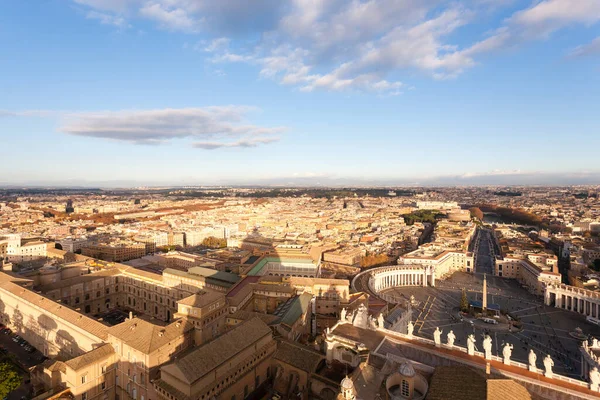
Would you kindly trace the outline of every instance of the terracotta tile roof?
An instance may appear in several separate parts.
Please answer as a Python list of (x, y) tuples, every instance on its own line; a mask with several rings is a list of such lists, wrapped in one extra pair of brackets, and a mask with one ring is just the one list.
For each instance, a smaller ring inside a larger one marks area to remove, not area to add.
[(49, 360), (45, 360), (42, 364), (43, 368), (48, 370), (52, 372), (56, 371), (65, 372), (65, 364), (64, 362), (51, 359), (47, 359)]
[(183, 299), (178, 301), (178, 303), (184, 305), (198, 308), (203, 307), (214, 302), (218, 300), (225, 300), (224, 294), (220, 293), (213, 292), (207, 291), (201, 291), (196, 294), (194, 294)]
[(193, 350), (172, 363), (164, 366), (161, 369), (163, 372), (176, 377), (186, 383), (191, 384), (195, 382), (227, 361), (235, 357), (243, 350), (264, 337), (272, 334), (271, 329), (263, 322), (258, 317), (241, 324), (210, 342)]
[(481, 400), (486, 400), (487, 394), (486, 378), (478, 370), (463, 366), (437, 366), (435, 370), (430, 382), (429, 389), (427, 395), (427, 400), (443, 400), (458, 399)]
[(274, 355), (274, 358), (309, 373), (315, 372), (319, 364), (324, 358), (322, 354), (298, 343), (280, 339), (278, 343), (277, 349)]
[(347, 323), (345, 324), (341, 324), (335, 328), (335, 329), (332, 333), (359, 343), (363, 343), (370, 351), (374, 351), (377, 347), (382, 341), (385, 337), (385, 335), (378, 331), (356, 327), (351, 324)]
[(487, 400), (527, 400), (533, 398), (523, 386), (512, 380), (508, 379), (489, 379), (487, 382)]
[(106, 344), (97, 348), (78, 357), (65, 361), (65, 365), (72, 369), (76, 371), (80, 369), (102, 360), (111, 356), (114, 352), (113, 348), (110, 344)]
[(110, 328), (107, 333), (121, 340), (128, 345), (135, 349), (140, 351), (145, 354), (150, 354), (155, 351), (194, 328), (193, 324), (184, 319), (176, 321), (166, 326), (159, 326), (139, 318), (133, 318)]

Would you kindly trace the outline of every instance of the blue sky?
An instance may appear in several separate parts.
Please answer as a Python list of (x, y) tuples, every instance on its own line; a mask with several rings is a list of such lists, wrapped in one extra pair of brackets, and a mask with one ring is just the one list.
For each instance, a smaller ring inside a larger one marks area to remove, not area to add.
[(530, 177), (563, 175), (580, 176), (598, 174), (597, 155), (600, 140), (600, 0), (474, 0), (454, 1), (430, 0), (257, 0), (253, 2), (234, 0), (49, 0), (41, 2), (6, 1), (0, 14), (0, 141), (2, 145), (0, 184), (90, 184), (120, 182), (147, 184), (188, 184), (296, 182), (419, 183), (446, 176), (466, 183), (472, 178), (505, 176), (508, 183), (517, 175)]

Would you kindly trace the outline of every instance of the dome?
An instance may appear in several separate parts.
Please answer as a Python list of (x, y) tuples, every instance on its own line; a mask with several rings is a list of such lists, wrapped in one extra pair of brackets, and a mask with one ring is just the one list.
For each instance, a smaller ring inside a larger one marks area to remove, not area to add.
[(342, 380), (340, 385), (343, 390), (349, 390), (354, 389), (354, 384), (352, 380), (347, 376)]
[(399, 367), (399, 373), (404, 376), (407, 377), (411, 377), (415, 376), (415, 371), (411, 363), (409, 362), (403, 362)]

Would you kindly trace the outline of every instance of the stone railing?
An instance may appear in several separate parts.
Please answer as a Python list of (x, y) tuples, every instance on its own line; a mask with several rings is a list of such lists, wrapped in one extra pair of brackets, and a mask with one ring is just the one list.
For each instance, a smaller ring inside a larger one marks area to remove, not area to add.
[[(379, 331), (392, 338), (400, 338), (412, 342), (460, 352), (468, 354), (467, 348), (455, 345), (451, 346), (444, 343), (437, 345), (433, 340), (413, 335), (411, 336), (383, 328), (382, 330), (380, 327)], [(594, 390), (590, 383), (568, 377), (554, 373), (552, 373), (550, 378), (584, 388), (588, 388)], [(523, 363), (511, 360), (509, 360), (508, 365), (522, 369), (524, 371), (528, 371), (543, 375), (548, 376), (544, 370), (536, 367), (535, 370), (530, 370), (528, 364)], [(490, 360), (501, 363), (505, 363), (503, 357), (492, 355)], [(485, 355), (484, 352), (478, 351), (474, 351), (474, 356), (485, 359)], [(594, 391), (598, 391), (597, 387)]]
[(591, 364), (599, 369), (600, 369), (600, 357), (599, 357), (592, 351), (595, 350), (600, 351), (600, 346), (593, 347), (591, 346), (586, 345), (586, 342), (584, 342), (584, 347), (583, 345), (580, 349), (585, 359)]

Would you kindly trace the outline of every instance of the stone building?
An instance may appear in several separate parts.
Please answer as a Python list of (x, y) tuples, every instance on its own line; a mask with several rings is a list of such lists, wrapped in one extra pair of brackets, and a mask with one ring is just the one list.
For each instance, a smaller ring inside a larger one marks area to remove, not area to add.
[(179, 356), (177, 360), (162, 367), (160, 378), (153, 382), (160, 399), (168, 400), (209, 399), (213, 398), (228, 399), (244, 399), (253, 391), (266, 382), (270, 374), (271, 358), (277, 346), (270, 328), (257, 317), (238, 326), (203, 346), (194, 348)]

